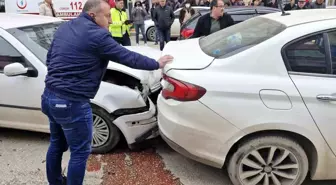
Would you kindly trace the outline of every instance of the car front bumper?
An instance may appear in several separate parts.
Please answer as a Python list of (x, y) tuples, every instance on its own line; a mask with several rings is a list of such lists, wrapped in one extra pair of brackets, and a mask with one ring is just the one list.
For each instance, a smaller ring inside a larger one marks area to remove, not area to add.
[(123, 134), (126, 140), (129, 145), (143, 141), (147, 139), (155, 138), (159, 135), (157, 129), (157, 111), (156, 107), (153, 102), (149, 99), (148, 98), (149, 107), (148, 111), (143, 112), (134, 114), (131, 114), (120, 116), (112, 122), (114, 122), (114, 123), (120, 130)]

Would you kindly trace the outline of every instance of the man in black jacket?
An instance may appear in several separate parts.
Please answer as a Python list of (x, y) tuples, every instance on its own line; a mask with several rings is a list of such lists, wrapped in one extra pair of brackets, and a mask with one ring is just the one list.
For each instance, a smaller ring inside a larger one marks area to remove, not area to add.
[[(158, 0), (152, 0), (153, 3), (151, 8), (150, 11), (151, 18), (153, 22), (155, 22), (154, 19), (154, 14), (155, 16), (154, 12), (155, 10), (159, 5)], [(155, 24), (155, 45), (159, 44), (158, 43), (159, 37), (158, 31), (158, 28)]]
[(160, 43), (160, 50), (162, 51), (164, 47), (164, 42), (166, 42), (166, 43), (170, 41), (170, 30), (175, 18), (172, 8), (166, 5), (166, 0), (159, 0), (159, 2), (160, 6), (157, 7), (154, 12), (154, 18), (155, 26), (159, 27), (158, 28), (159, 37)]
[(231, 16), (225, 13), (224, 12), (224, 1), (222, 0), (213, 0), (210, 5), (211, 12), (206, 14), (199, 18), (199, 19), (197, 23), (193, 34), (191, 38), (195, 38), (203, 36), (206, 36), (210, 34), (218, 31), (228, 27), (234, 24), (234, 22)]

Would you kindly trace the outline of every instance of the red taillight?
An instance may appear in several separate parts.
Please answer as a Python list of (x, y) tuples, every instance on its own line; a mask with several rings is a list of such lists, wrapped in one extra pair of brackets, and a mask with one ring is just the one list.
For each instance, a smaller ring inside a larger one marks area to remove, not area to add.
[(194, 32), (194, 29), (183, 29), (181, 33), (182, 37), (185, 39), (186, 39), (192, 36)]
[(163, 79), (168, 82), (168, 85), (162, 91), (162, 96), (166, 99), (173, 99), (179, 101), (194, 101), (199, 99), (206, 93), (206, 89), (203, 88), (199, 86), (185, 82), (172, 78), (164, 74)]

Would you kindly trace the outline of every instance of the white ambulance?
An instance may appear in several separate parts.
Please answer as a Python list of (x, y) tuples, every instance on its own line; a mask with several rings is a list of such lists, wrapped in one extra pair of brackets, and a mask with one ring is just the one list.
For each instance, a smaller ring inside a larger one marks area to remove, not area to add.
[[(15, 13), (34, 14), (39, 14), (39, 5), (44, 2), (42, 1), (44, 0), (0, 0), (0, 4), (0, 10), (3, 9), (7, 13)], [(77, 17), (81, 12), (86, 1), (87, 0), (53, 0), (53, 3), (56, 14), (56, 16), (65, 20), (68, 20)], [(1, 8), (1, 7), (3, 4), (5, 8)]]

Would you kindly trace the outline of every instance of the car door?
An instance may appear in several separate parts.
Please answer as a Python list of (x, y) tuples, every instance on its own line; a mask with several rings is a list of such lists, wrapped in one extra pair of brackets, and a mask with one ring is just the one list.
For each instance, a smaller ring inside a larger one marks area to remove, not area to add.
[[(0, 30), (0, 103), (0, 126), (27, 130), (31, 130), (47, 132), (49, 127), (47, 118), (41, 111), (40, 105), (41, 103), (41, 96), (44, 86), (44, 77), (46, 73), (38, 63), (39, 61), (26, 47), (7, 32), (1, 29)], [(6, 76), (3, 71), (5, 66), (14, 63), (20, 63), (29, 69), (29, 73), (26, 75), (10, 76)]]
[(292, 42), (283, 48), (283, 55), (287, 68), (289, 71), (289, 75), (297, 88), (311, 115), (318, 127), (320, 131), (333, 151), (336, 152), (336, 137), (335, 133), (336, 127), (336, 79), (336, 31), (326, 32), (308, 36)]

